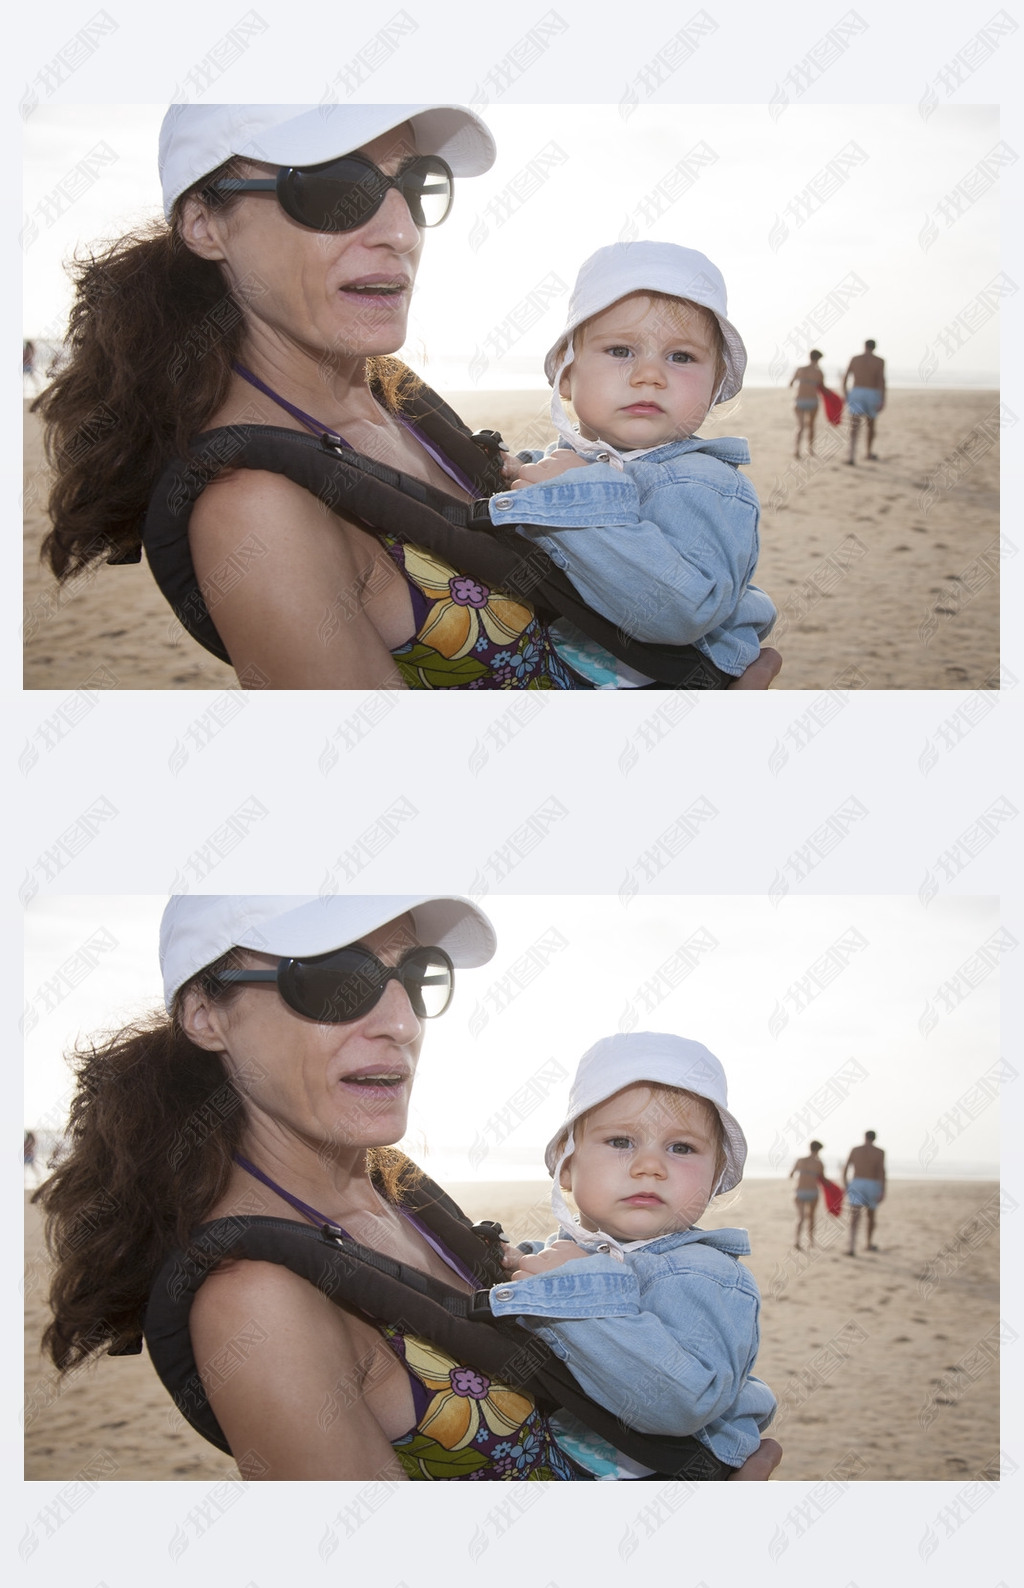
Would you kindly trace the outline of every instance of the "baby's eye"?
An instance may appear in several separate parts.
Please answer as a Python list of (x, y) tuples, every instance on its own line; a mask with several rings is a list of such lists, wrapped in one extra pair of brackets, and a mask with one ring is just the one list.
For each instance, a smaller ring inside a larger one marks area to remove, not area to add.
[(621, 1150), (627, 1150), (632, 1147), (632, 1142), (630, 1138), (623, 1136), (618, 1136), (607, 1139), (607, 1144), (612, 1147)]
[(692, 355), (684, 350), (674, 352), (670, 355), (671, 361), (679, 363), (688, 363), (694, 361)]
[(676, 1142), (671, 1145), (670, 1151), (675, 1154), (680, 1155), (689, 1155), (695, 1150), (691, 1144), (684, 1142)]
[(615, 345), (606, 349), (607, 353), (614, 358), (625, 358), (631, 356), (631, 350), (628, 346), (620, 345)]

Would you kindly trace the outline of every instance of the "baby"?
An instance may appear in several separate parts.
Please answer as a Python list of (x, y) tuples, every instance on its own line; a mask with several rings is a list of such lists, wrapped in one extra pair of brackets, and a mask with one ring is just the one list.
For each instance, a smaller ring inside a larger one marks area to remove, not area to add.
[[(512, 487), (490, 499), (491, 522), (515, 527), (563, 568), (589, 605), (619, 626), (628, 638), (696, 647), (721, 671), (723, 688), (755, 660), (777, 614), (771, 601), (752, 581), (758, 554), (759, 500), (738, 465), (749, 462), (747, 443), (737, 438), (704, 439), (695, 434), (713, 406), (738, 393), (747, 361), (743, 342), (726, 316), (726, 288), (719, 270), (703, 254), (667, 242), (639, 241), (600, 248), (580, 269), (563, 333), (545, 359), (545, 372), (553, 388), (551, 415), (561, 441), (544, 456), (525, 453), (505, 466)], [(636, 687), (650, 682), (564, 620), (553, 627), (556, 646), (575, 671), (599, 688)], [(579, 424), (571, 426), (562, 399), (570, 400)]]
[[(696, 1225), (712, 1198), (739, 1183), (746, 1154), (746, 1139), (726, 1105), (726, 1077), (717, 1059), (701, 1044), (668, 1034), (641, 1033), (603, 1038), (582, 1057), (572, 1088), (566, 1120), (546, 1149), (545, 1160), (554, 1180), (552, 1203), (561, 1231), (544, 1247), (510, 1248), (511, 1279), (491, 1289), (491, 1311), (533, 1329), (552, 1347), (587, 1393), (638, 1432), (694, 1436), (718, 1459), (724, 1477), (755, 1450), (777, 1404), (768, 1387), (752, 1375), (759, 1342), (759, 1294), (753, 1278), (737, 1259), (750, 1251), (745, 1230), (702, 1230)], [(635, 1478), (650, 1473), (573, 1418), (561, 1413), (553, 1421), (559, 1442), (580, 1465), (600, 1478)], [(562, 1196), (570, 1190), (579, 1212), (574, 1219)]]

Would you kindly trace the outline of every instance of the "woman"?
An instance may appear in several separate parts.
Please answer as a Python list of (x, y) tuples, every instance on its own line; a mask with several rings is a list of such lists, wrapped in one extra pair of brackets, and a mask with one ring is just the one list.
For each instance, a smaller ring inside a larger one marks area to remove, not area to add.
[[(588, 688), (559, 660), (525, 596), (511, 598), (421, 548), (392, 521), (371, 532), (341, 510), (352, 469), (333, 491), (304, 486), (267, 466), (230, 467), (244, 441), (266, 445), (272, 429), (323, 436), (462, 502), (492, 493), (501, 481), (498, 457), (476, 446), (455, 415), (391, 355), (402, 344), (425, 228), (446, 218), (454, 176), (483, 173), (495, 159), (491, 134), (474, 113), (450, 106), (176, 106), (165, 116), (159, 150), (167, 225), (121, 242), (81, 269), (71, 324), (72, 359), (39, 402), (49, 425), (48, 450), (57, 473), (46, 552), (59, 579), (99, 559), (135, 558), (148, 505), (146, 549), (159, 582), (188, 628), (234, 666), (243, 685), (277, 688)], [(213, 432), (214, 466), (163, 474), (201, 432)], [(779, 665), (767, 652), (737, 685), (765, 688)]]
[[(474, 904), (457, 898), (219, 896), (173, 897), (160, 932), (167, 1018), (135, 1028), (86, 1053), (72, 1114), (70, 1149), (41, 1193), (58, 1262), (52, 1296), (54, 1320), (45, 1340), (58, 1367), (65, 1370), (105, 1345), (124, 1350), (138, 1333), (147, 1299), (168, 1252), (186, 1245), (197, 1225), (244, 1214), (338, 1226), (353, 1239), (459, 1289), (473, 1290), (475, 1280), (407, 1208), (418, 1170), (390, 1147), (403, 1133), (426, 1017), (444, 1012), (452, 991), (452, 966), (482, 965), (495, 950), (492, 926)], [(326, 1300), (318, 1286), (275, 1264), (243, 1260), (214, 1271), (199, 1290), (190, 1317), (192, 1350), (206, 1397), (245, 1475), (275, 1478), (459, 1477), (572, 1479), (581, 1475), (554, 1443), (544, 1420), (520, 1390), (488, 1381), (394, 1321), (380, 1325)], [(768, 1440), (742, 1475), (766, 1477), (778, 1456)]]

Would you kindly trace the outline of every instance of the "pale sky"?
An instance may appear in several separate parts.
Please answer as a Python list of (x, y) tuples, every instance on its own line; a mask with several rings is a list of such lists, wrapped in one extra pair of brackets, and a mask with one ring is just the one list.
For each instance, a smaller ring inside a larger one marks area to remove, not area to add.
[[(406, 1148), (440, 1179), (544, 1177), (542, 1148), (559, 1126), (575, 1062), (592, 1042), (617, 1030), (672, 1030), (703, 1042), (722, 1059), (730, 1084), (730, 1105), (747, 1133), (753, 1174), (786, 1173), (812, 1134), (822, 1140), (830, 1173), (869, 1127), (876, 1130), (894, 1173), (915, 1177), (998, 1173), (998, 981), (1005, 946), (994, 899), (831, 896), (787, 899), (778, 905), (754, 896), (676, 897), (554, 895), (489, 897), (481, 902), (497, 926), (498, 953), (487, 966), (458, 973), (453, 1007), (426, 1031)], [(148, 896), (37, 896), (27, 911), (26, 992), (26, 1123), (53, 1127), (63, 1115), (69, 1083), (61, 1052), (76, 1041), (161, 1003), (156, 948), (163, 897)]]
[[(925, 118), (915, 105), (862, 106), (793, 104), (774, 117), (767, 105), (638, 105), (617, 105), (489, 105), (484, 112), (498, 141), (498, 162), (485, 176), (459, 181), (450, 219), (427, 235), (405, 356), (443, 388), (543, 385), (542, 356), (561, 331), (566, 297), (581, 261), (596, 248), (623, 238), (647, 237), (696, 247), (718, 263), (728, 284), (730, 316), (747, 342), (750, 384), (784, 384), (813, 343), (822, 348), (827, 379), (835, 381), (867, 337), (875, 338), (893, 383), (998, 385), (998, 313), (972, 311), (969, 338), (947, 329), (980, 293), (998, 291), (1000, 181), (1018, 156), (1001, 138), (997, 107), (941, 103)], [(75, 249), (111, 237), (160, 211), (155, 148), (164, 105), (68, 106), (41, 103), (25, 122), (25, 333), (58, 336), (70, 301), (62, 263)]]

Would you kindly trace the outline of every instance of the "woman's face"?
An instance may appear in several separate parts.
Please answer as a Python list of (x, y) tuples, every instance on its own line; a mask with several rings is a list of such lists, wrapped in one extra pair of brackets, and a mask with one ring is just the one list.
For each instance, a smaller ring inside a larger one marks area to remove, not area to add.
[[(322, 1024), (297, 1014), (285, 1003), (274, 985), (244, 985), (229, 999), (210, 999), (200, 993), (189, 994), (185, 1007), (185, 1030), (200, 1046), (220, 1052), (236, 1087), (245, 1100), (251, 1131), (298, 1138), (319, 1149), (327, 1145), (343, 1150), (393, 1144), (405, 1133), (412, 1084), (422, 1041), (422, 1026), (400, 981), (390, 980), (377, 1004), (366, 1015), (345, 1024)], [(418, 940), (407, 915), (359, 940), (385, 964), (395, 964)], [(249, 952), (244, 957), (251, 965), (273, 967), (277, 958)]]
[[(183, 219), (185, 242), (200, 256), (217, 262), (245, 312), (249, 339), (258, 348), (266, 343), (292, 345), (320, 359), (326, 352), (340, 359), (358, 359), (396, 351), (405, 339), (411, 293), (423, 239), (399, 190), (390, 189), (377, 212), (359, 228), (343, 233), (316, 232), (297, 223), (283, 211), (274, 193), (243, 194), (223, 210), (211, 209), (195, 198), (186, 202)], [(406, 123), (357, 150), (390, 176), (415, 153), (411, 129)], [(275, 175), (277, 167), (253, 163), (245, 166), (245, 175)]]

